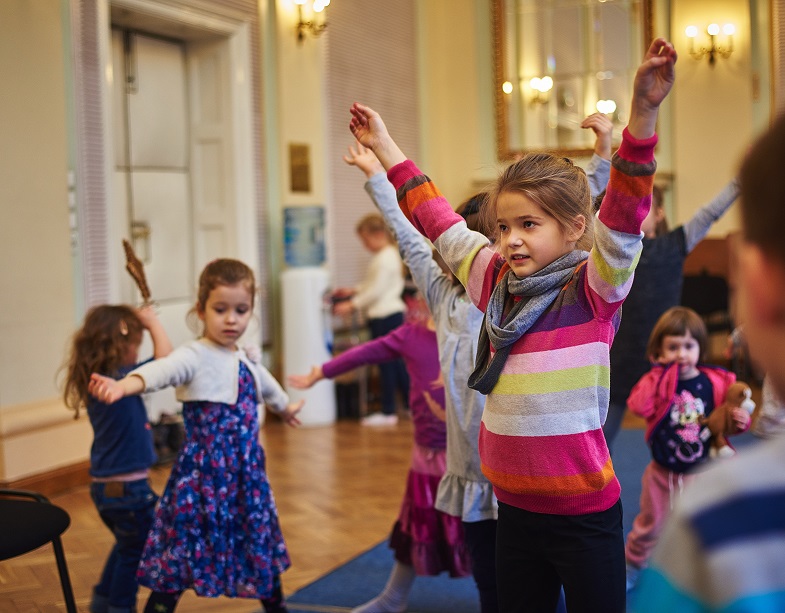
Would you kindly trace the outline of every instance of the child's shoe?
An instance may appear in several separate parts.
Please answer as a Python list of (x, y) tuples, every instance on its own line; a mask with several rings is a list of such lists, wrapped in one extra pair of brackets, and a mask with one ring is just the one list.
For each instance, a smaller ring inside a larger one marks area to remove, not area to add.
[(375, 413), (363, 418), (361, 422), (363, 426), (395, 426), (398, 422), (398, 418), (396, 414), (392, 414), (388, 415), (383, 413)]

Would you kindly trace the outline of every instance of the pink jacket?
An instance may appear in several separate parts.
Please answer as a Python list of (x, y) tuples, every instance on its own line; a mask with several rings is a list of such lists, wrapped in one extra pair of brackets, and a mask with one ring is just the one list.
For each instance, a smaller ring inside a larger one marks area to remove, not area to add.
[[(665, 366), (656, 364), (635, 384), (627, 400), (628, 407), (635, 414), (646, 419), (647, 423), (645, 437), (648, 442), (654, 427), (666, 413), (669, 408), (678, 383), (678, 368), (676, 364), (672, 364)], [(714, 407), (718, 407), (723, 403), (728, 389), (736, 380), (735, 374), (717, 366), (705, 365), (699, 365), (699, 370), (709, 378), (713, 388)]]

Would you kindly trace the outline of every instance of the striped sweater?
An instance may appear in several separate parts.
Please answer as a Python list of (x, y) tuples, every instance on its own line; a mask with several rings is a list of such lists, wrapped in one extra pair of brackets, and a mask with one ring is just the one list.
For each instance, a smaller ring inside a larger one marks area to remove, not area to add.
[[(620, 489), (601, 427), (607, 414), (610, 381), (609, 352), (619, 321), (621, 304), (629, 290), (641, 249), (641, 224), (650, 207), (655, 164), (653, 155), (657, 137), (637, 141), (625, 130), (620, 148), (614, 156), (606, 196), (594, 224), (594, 241), (587, 264), (581, 265), (555, 301), (514, 346), (495, 387), (487, 397), (480, 431), (479, 448), (482, 468), (500, 501), (532, 512), (567, 515), (578, 515), (606, 510), (619, 499)], [(389, 170), (388, 177), (396, 188), (401, 209), (420, 232), (425, 233), (464, 286), (471, 300), (484, 312), (504, 262), (482, 234), (471, 232), (431, 181), (409, 159)]]

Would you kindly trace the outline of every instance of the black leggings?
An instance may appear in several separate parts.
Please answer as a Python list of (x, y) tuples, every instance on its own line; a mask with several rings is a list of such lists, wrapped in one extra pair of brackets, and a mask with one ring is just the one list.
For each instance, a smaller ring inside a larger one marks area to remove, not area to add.
[(473, 522), (463, 522), (465, 542), (470, 554), (472, 565), (472, 573), (479, 592), (481, 613), (498, 613), (497, 583), (496, 576), (496, 541), (497, 521), (492, 519)]
[(560, 588), (563, 584), (567, 608), (570, 613), (623, 613), (626, 607), (625, 564), (621, 500), (605, 511), (575, 516), (553, 515), (529, 512), (500, 502), (497, 529), (497, 578), (499, 590), (499, 610), (504, 613), (554, 613), (559, 600)]

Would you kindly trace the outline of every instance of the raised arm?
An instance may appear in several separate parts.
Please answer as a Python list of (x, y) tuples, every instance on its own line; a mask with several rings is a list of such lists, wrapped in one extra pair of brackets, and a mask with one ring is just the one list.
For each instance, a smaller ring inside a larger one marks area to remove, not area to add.
[(137, 309), (137, 315), (150, 334), (153, 344), (154, 358), (159, 358), (167, 356), (173, 351), (173, 347), (169, 338), (154, 309), (151, 305), (146, 305)]
[(350, 109), (351, 119), (349, 129), (359, 143), (373, 152), (385, 170), (389, 171), (394, 166), (407, 160), (407, 158), (389, 134), (387, 129), (379, 114), (374, 111), (369, 107), (355, 102)]
[(708, 203), (701, 208), (689, 221), (684, 224), (685, 241), (687, 253), (691, 252), (695, 247), (706, 235), (711, 227), (730, 207), (739, 195), (738, 181), (735, 179), (730, 182)]
[(586, 168), (586, 175), (589, 183), (592, 199), (606, 189), (610, 174), (613, 123), (607, 116), (601, 113), (595, 113), (585, 118), (580, 127), (591, 130), (595, 133), (595, 141), (594, 152)]
[(657, 38), (651, 43), (642, 63), (636, 72), (630, 118), (627, 129), (634, 138), (641, 140), (654, 136), (659, 107), (669, 93), (675, 80), (675, 63), (677, 59), (677, 54), (672, 44), (661, 38)]
[(657, 140), (654, 130), (660, 105), (669, 92), (673, 83), (676, 54), (671, 44), (659, 38), (653, 41), (636, 73), (633, 91), (629, 124), (623, 133), (622, 143), (613, 157), (611, 174), (605, 197), (595, 223), (594, 242), (587, 266), (588, 294), (595, 315), (599, 317), (612, 317), (629, 291), (642, 246), (640, 235), (641, 224), (650, 209), (654, 173), (656, 169), (654, 150)]
[(345, 161), (363, 171), (368, 179), (365, 185), (366, 190), (396, 237), (400, 253), (411, 273), (415, 284), (425, 297), (429, 309), (433, 312), (435, 305), (440, 303), (452, 286), (452, 282), (433, 259), (431, 247), (404, 216), (398, 205), (395, 189), (389, 181), (382, 166), (372, 151), (357, 143), (356, 147), (350, 146), (348, 155), (344, 156)]

